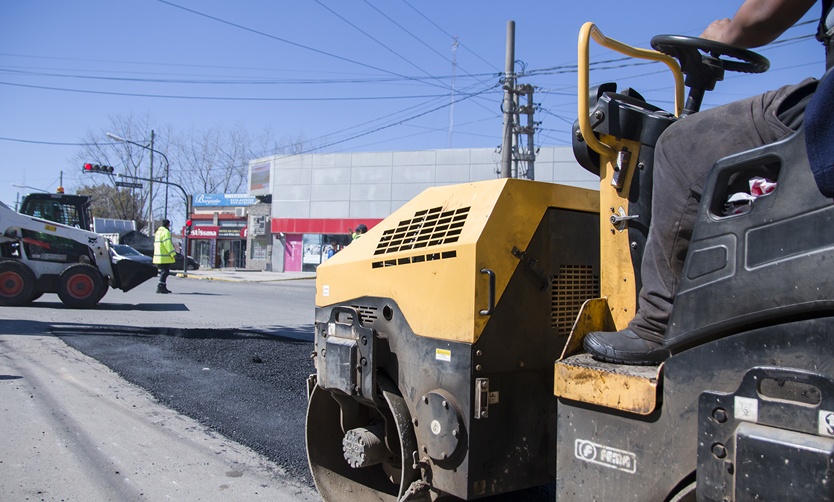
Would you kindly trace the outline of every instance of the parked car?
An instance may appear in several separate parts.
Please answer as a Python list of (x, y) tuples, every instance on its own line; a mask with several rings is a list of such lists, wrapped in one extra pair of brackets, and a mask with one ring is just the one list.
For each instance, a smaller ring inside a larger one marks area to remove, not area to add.
[(152, 264), (152, 258), (141, 253), (129, 245), (119, 244), (115, 244), (110, 247), (112, 256), (114, 260), (126, 259), (145, 263)]
[[(171, 268), (181, 270), (183, 269), (183, 255), (180, 253), (176, 253), (175, 258), (175, 263), (171, 265)], [(195, 270), (199, 269), (199, 263), (192, 257), (188, 255), (187, 260), (188, 267), (187, 270)]]

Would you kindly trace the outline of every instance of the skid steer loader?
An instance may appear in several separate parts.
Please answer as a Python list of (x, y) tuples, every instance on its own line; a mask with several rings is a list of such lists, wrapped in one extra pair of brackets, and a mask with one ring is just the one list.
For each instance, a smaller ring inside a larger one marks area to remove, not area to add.
[[(599, 362), (582, 352), (582, 338), (591, 331), (622, 329), (635, 314), (640, 262), (649, 224), (654, 147), (660, 134), (671, 124), (699, 110), (703, 96), (729, 71), (757, 73), (768, 69), (769, 61), (755, 53), (692, 37), (656, 36), (646, 51), (607, 38), (590, 22), (579, 34), (579, 115), (574, 134), (574, 152), (582, 165), (600, 176), (600, 191), (505, 178), (426, 190), (318, 269), (314, 353), (316, 373), (308, 379), (307, 450), (312, 476), (324, 501), (479, 499), (554, 481), (558, 501), (834, 500), (834, 276), (825, 265), (834, 259), (834, 233), (827, 231), (834, 217), (834, 204), (818, 192), (809, 168), (801, 130), (783, 141), (721, 160), (710, 173), (667, 336), (671, 357), (659, 366), (629, 366)], [(665, 63), (675, 79), (675, 109), (669, 112), (646, 102), (638, 92), (608, 84), (589, 88), (588, 56), (590, 40), (630, 56)], [(731, 179), (758, 171), (764, 164), (776, 175), (779, 187), (742, 214), (724, 214)]]
[[(89, 198), (59, 194), (44, 199), (55, 204), (43, 204), (38, 207), (61, 209), (61, 214), (43, 214), (39, 217), (18, 213), (0, 201), (0, 305), (16, 306), (27, 305), (45, 293), (56, 293), (64, 304), (73, 308), (89, 308), (95, 306), (111, 287), (128, 291), (156, 275), (156, 266), (129, 260), (112, 261), (108, 239), (89, 230), (86, 204)], [(58, 221), (75, 222), (72, 226)]]

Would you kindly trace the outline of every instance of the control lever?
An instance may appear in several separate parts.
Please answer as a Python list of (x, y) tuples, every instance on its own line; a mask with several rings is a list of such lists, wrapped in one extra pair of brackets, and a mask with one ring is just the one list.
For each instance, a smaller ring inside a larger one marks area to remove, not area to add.
[(626, 229), (628, 220), (631, 220), (639, 218), (639, 215), (626, 215), (624, 208), (620, 207), (617, 214), (611, 216), (610, 219), (611, 224), (618, 230), (622, 231)]

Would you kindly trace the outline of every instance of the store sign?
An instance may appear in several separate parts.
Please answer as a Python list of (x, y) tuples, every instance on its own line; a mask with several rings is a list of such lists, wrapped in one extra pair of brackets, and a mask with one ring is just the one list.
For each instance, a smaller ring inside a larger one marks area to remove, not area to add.
[(215, 226), (195, 226), (192, 231), (190, 238), (193, 239), (217, 239), (219, 227)]
[(250, 191), (268, 191), (270, 179), (270, 170), (271, 164), (267, 162), (268, 163), (262, 163), (250, 165), (250, 185), (249, 187)]
[(231, 206), (247, 206), (255, 204), (257, 202), (256, 198), (247, 194), (196, 194), (193, 198), (193, 206), (197, 207), (216, 206), (220, 206), (224, 207)]
[(218, 233), (218, 237), (223, 238), (240, 238), (241, 229), (237, 227), (228, 228), (230, 227), (220, 227)]

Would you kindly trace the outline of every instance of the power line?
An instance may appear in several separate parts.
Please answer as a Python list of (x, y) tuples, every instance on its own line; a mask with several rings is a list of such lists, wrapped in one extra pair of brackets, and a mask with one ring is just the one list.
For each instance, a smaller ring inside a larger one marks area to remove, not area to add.
[(370, 39), (385, 49), (428, 76), (438, 81), (443, 88), (449, 87), (441, 81), (413, 62), (368, 33), (323, 3), (319, 0), (313, 0), (319, 5), (344, 22)]
[[(406, 0), (402, 0), (403, 4), (404, 3), (431, 24), (444, 34), (451, 39), (454, 38), (454, 35), (450, 34), (428, 17)], [(473, 50), (467, 46), (461, 43), (460, 46), (464, 48), (470, 52), (483, 62), (485, 63), (500, 73), (502, 72), (500, 68), (497, 67), (492, 63), (488, 61), (482, 57)]]
[(175, 95), (167, 95), (106, 91), (75, 89), (4, 82), (0, 82), (0, 85), (56, 91), (88, 94), (154, 98), (167, 99), (200, 100), (225, 101), (262, 101), (285, 102), (332, 101), (358, 101), (381, 100), (418, 99), (444, 97), (448, 94), (397, 96), (377, 96), (329, 97), (230, 97)]
[[(402, 125), (421, 117), (444, 108), (450, 106), (450, 103), (445, 103), (417, 113), (404, 118), (399, 118), (385, 124), (363, 131), (351, 134), (350, 136), (331, 141), (327, 143), (301, 151), (299, 154), (308, 153), (326, 148), (375, 133), (398, 125)], [(4, 137), (0, 137), (0, 141), (6, 141), (33, 144), (60, 146), (99, 146), (102, 144), (95, 142), (91, 143), (87, 142), (60, 142), (14, 138)], [(462, 98), (456, 101), (464, 101), (474, 98), (492, 90), (497, 86), (497, 84), (476, 92), (465, 94)], [(314, 142), (321, 139), (325, 139), (334, 135), (351, 129), (351, 128), (340, 131), (308, 140)], [(365, 123), (366, 124), (394, 115), (401, 112), (394, 113)], [(233, 167), (246, 167), (244, 166), (230, 166)], [(180, 167), (179, 169), (183, 171), (187, 171)], [(288, 156), (295, 155), (290, 153)]]
[(403, 75), (382, 68), (341, 56), (282, 38), (268, 33), (251, 28), (226, 20), (192, 9), (176, 4), (167, 0), (156, 0), (159, 2), (190, 13), (258, 35), (322, 55), (342, 61), (396, 76), (407, 78)]
[[(0, 67), (0, 72), (17, 75), (65, 78), (146, 83), (183, 84), (216, 85), (303, 85), (334, 84), (338, 85), (353, 84), (382, 83), (393, 83), (407, 81), (418, 81), (428, 79), (437, 79), (452, 78), (448, 76), (417, 77), (413, 76), (404, 78), (396, 77), (378, 77), (331, 79), (292, 79), (288, 78), (278, 79), (263, 78), (243, 80), (239, 78), (202, 80), (198, 79), (146, 78), (111, 76), (104, 76), (35, 71), (31, 71)], [(482, 74), (479, 76), (495, 76), (491, 74)]]
[[(160, 62), (112, 60), (104, 59), (80, 58), (71, 58), (35, 55), (4, 53), (0, 53), (0, 56), (49, 60), (72, 62), (101, 63), (111, 66), (119, 64), (146, 66), (174, 67), (178, 69), (183, 68), (200, 68), (224, 70), (235, 70), (277, 72), (308, 73), (342, 74), (347, 72), (330, 72), (322, 70), (311, 71), (298, 68), (267, 68), (257, 67), (235, 66), (196, 64), (185, 62), (168, 63)], [(405, 79), (410, 79), (414, 77), (408, 77)]]
[(96, 146), (98, 143), (90, 143), (68, 142), (57, 142), (37, 140), (31, 140), (15, 138), (4, 137), (0, 137), (0, 141), (5, 141), (22, 143), (33, 144), (56, 146)]
[[(283, 158), (299, 154), (309, 153), (333, 146), (378, 132), (398, 125), (402, 125), (408, 122), (450, 106), (450, 103), (445, 103), (428, 110), (418, 113), (406, 118), (402, 119), (365, 131), (353, 135), (342, 139), (335, 140), (325, 144), (308, 149), (304, 149), (296, 154), (290, 154), (280, 157)], [(473, 93), (463, 96), (458, 102), (467, 100), (494, 89), (497, 85), (486, 89), (477, 93)], [(323, 136), (320, 138), (325, 138), (328, 136)]]
[[(376, 11), (385, 18), (410, 36), (449, 63), (455, 65), (459, 68), (466, 74), (471, 77), (476, 77), (467, 71), (455, 61), (451, 60), (425, 42), (422, 38), (417, 36), (372, 4), (371, 4), (369, 0), (363, 0), (366, 4)], [(459, 46), (461, 45), (456, 35), (452, 36), (453, 44)]]

